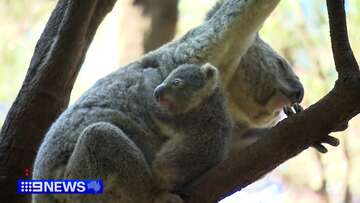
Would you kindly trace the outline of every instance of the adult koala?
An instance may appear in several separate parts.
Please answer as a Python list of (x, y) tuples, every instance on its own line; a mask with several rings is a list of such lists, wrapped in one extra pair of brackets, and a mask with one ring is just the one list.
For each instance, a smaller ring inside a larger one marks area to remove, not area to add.
[[(243, 127), (256, 128), (273, 126), (280, 118), (280, 111), (286, 106), (291, 106), (295, 103), (300, 103), (303, 97), (304, 91), (303, 87), (298, 78), (293, 71), (288, 61), (274, 50), (257, 35), (254, 41), (244, 55), (242, 56), (234, 74), (227, 85), (228, 99), (233, 117), (236, 122)], [(221, 7), (225, 0), (219, 0), (216, 4), (207, 14), (206, 21), (211, 19)]]
[[(83, 201), (92, 202), (151, 202), (153, 198), (151, 165), (160, 149), (171, 138), (164, 136), (163, 132), (169, 130), (166, 126), (159, 125), (158, 121), (151, 116), (151, 110), (144, 103), (143, 98), (154, 90), (169, 74), (172, 70), (184, 64), (201, 64), (210, 63), (219, 68), (222, 83), (228, 91), (227, 98), (231, 107), (237, 98), (233, 99), (236, 84), (231, 85), (233, 76), (241, 73), (237, 73), (241, 58), (256, 38), (258, 31), (265, 20), (277, 5), (279, 0), (228, 0), (223, 2), (211, 18), (198, 27), (190, 31), (183, 37), (145, 55), (137, 61), (128, 65), (101, 79), (92, 87), (76, 102), (65, 111), (49, 129), (36, 157), (33, 170), (33, 179), (92, 178), (101, 178), (106, 180), (104, 194), (96, 197), (83, 195), (76, 196), (58, 195), (34, 195), (33, 202), (79, 202)], [(264, 102), (269, 99), (259, 100), (260, 106), (264, 106)], [(178, 191), (167, 191), (172, 194)], [(271, 99), (274, 94), (268, 95)], [(285, 95), (285, 101), (289, 100)], [(289, 104), (294, 102), (290, 100)]]
[[(279, 54), (273, 49), (257, 34), (254, 41), (247, 50), (244, 55), (240, 56), (239, 61), (236, 65), (236, 69), (226, 86), (227, 98), (228, 103), (235, 125), (233, 131), (233, 139), (232, 146), (235, 148), (244, 147), (259, 139), (262, 135), (262, 130), (275, 125), (281, 118), (281, 111), (284, 109), (302, 101), (304, 93), (303, 87), (299, 79), (293, 71), (291, 66), (284, 57)], [(219, 0), (216, 4), (207, 14), (205, 21), (210, 20), (216, 14), (225, 1)]]
[[(284, 108), (284, 113), (288, 116), (303, 110), (299, 104), (302, 100), (304, 95), (304, 89), (299, 79), (293, 71), (291, 66), (284, 57), (279, 54), (273, 49), (257, 34), (256, 38), (244, 55), (242, 56), (234, 74), (226, 86), (228, 103), (235, 124), (233, 132), (232, 148), (241, 148), (245, 147), (259, 139), (266, 133), (267, 128), (274, 126), (281, 118), (281, 112)], [(336, 138), (328, 136), (311, 146), (322, 153), (326, 153), (328, 149), (321, 143), (326, 143), (335, 146), (340, 142)], [(225, 0), (221, 0), (207, 13), (206, 20), (209, 20), (218, 12)], [(338, 129), (346, 128), (346, 123)], [(295, 112), (291, 108), (293, 105)]]

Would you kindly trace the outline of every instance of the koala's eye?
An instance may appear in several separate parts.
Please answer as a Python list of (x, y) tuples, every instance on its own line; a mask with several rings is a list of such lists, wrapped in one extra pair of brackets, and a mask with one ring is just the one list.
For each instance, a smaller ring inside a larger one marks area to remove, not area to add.
[(172, 81), (172, 85), (175, 87), (181, 86), (183, 82), (181, 79), (175, 79)]

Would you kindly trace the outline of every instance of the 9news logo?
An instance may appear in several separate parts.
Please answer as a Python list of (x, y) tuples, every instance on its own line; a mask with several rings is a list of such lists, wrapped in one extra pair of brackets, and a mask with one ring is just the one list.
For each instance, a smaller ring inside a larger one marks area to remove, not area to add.
[(17, 180), (17, 194), (47, 194), (51, 193), (56, 194), (103, 194), (103, 184), (102, 180)]

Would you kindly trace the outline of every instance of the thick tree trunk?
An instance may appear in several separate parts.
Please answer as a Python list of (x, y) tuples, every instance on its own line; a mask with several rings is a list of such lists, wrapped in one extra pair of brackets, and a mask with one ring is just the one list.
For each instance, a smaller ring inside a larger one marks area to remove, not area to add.
[(92, 40), (97, 28), (104, 17), (113, 7), (115, 0), (91, 0), (87, 1), (65, 0), (60, 0), (52, 14), (41, 37), (38, 42), (27, 74), (21, 89), (7, 116), (0, 135), (0, 198), (1, 202), (26, 202), (28, 196), (20, 195), (16, 195), (16, 180), (24, 177), (24, 173), (25, 169), (31, 169), (39, 144), (48, 128), (51, 124), (67, 106), (69, 101), (71, 91), (78, 72), (83, 61), (87, 50)]
[(120, 39), (120, 64), (127, 64), (138, 58), (143, 54), (153, 50), (170, 41), (175, 35), (178, 16), (178, 0), (123, 0), (119, 2), (121, 10), (120, 23), (121, 34)]

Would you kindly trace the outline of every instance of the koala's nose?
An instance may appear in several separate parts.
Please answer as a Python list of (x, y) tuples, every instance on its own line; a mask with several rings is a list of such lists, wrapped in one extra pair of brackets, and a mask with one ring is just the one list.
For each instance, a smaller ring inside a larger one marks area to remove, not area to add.
[(286, 95), (290, 101), (290, 102), (295, 103), (300, 103), (302, 100), (304, 96), (304, 89), (302, 85), (299, 81), (295, 80), (290, 83), (290, 88), (287, 94)]
[(302, 101), (304, 94), (304, 89), (300, 81), (296, 79), (289, 79), (285, 80), (279, 80), (280, 84), (280, 89), (279, 89), (282, 94), (287, 97), (287, 98), (291, 104), (298, 103), (299, 103)]
[(165, 87), (162, 83), (161, 85), (157, 86), (154, 91), (153, 95), (156, 100), (157, 101), (159, 101), (160, 100), (162, 95), (163, 95), (165, 91)]

